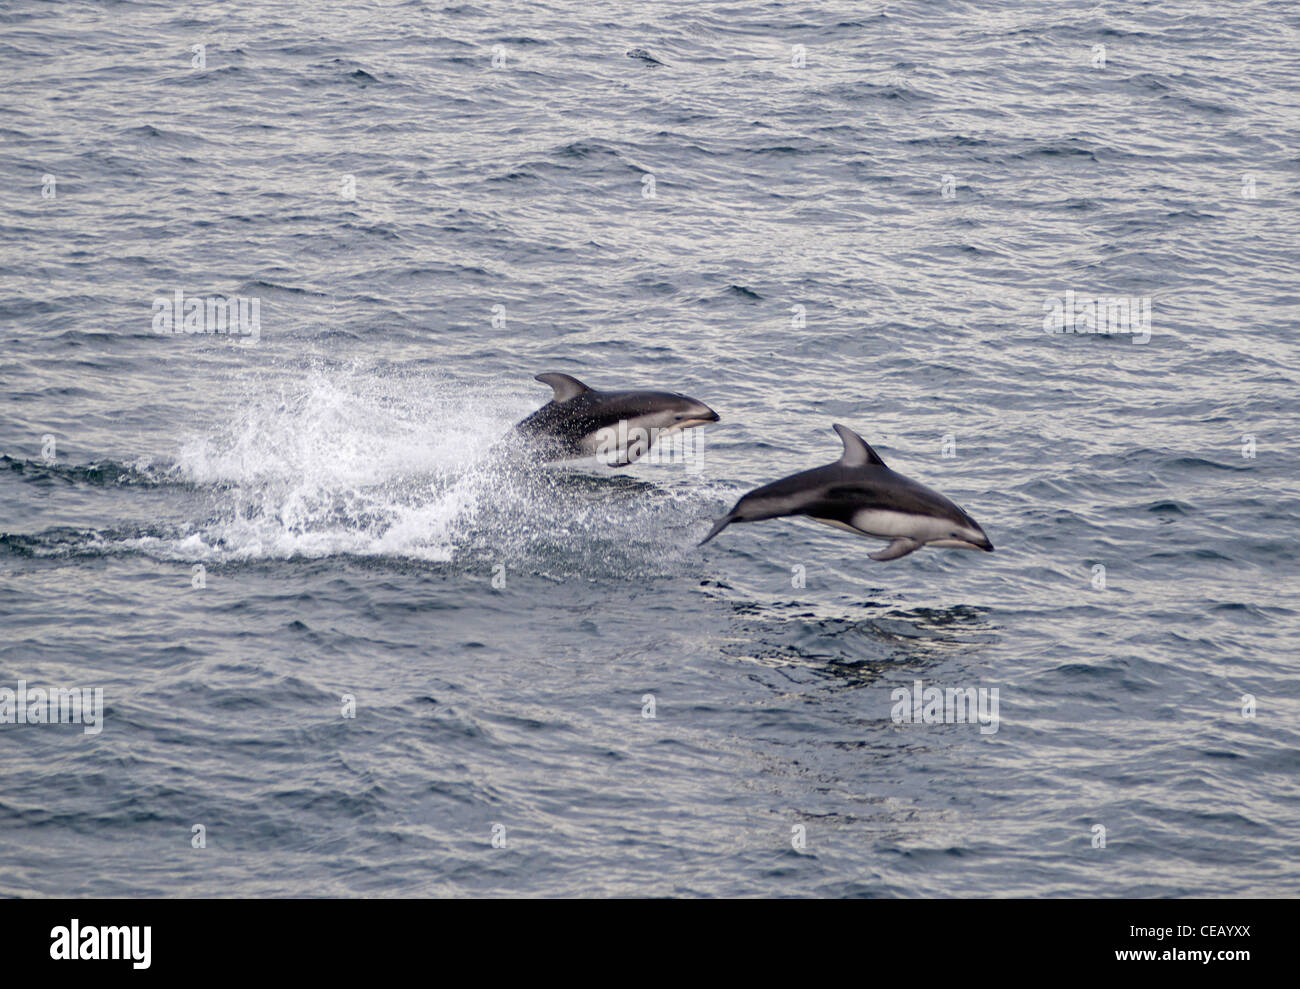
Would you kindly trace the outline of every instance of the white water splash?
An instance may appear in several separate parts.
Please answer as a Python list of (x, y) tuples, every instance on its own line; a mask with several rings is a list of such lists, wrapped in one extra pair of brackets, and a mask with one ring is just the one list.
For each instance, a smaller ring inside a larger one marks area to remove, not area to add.
[(227, 422), (184, 441), (171, 474), (175, 479), (207, 490), (207, 520), (175, 538), (147, 536), (122, 547), (163, 558), (213, 562), (343, 555), (391, 557), (442, 563), (458, 559), (521, 562), (548, 572), (622, 573), (660, 567), (690, 550), (694, 541), (685, 529), (708, 513), (708, 486), (679, 466), (645, 466), (642, 481), (629, 472), (594, 467), (597, 476), (568, 467), (543, 467), (508, 455), (510, 427), (528, 410), (528, 403), (434, 375), (316, 368), (291, 379), (250, 383)]
[(450, 560), (457, 537), (472, 525), (483, 500), (491, 495), (495, 443), (507, 432), (514, 417), (496, 400), (431, 376), (313, 369), (300, 379), (279, 385), (279, 391), (249, 396), (229, 423), (211, 434), (195, 436), (184, 444), (173, 471), (179, 480), (215, 489), (214, 522), (172, 547), (188, 556), (236, 559), (346, 554), (398, 556), (435, 561)]

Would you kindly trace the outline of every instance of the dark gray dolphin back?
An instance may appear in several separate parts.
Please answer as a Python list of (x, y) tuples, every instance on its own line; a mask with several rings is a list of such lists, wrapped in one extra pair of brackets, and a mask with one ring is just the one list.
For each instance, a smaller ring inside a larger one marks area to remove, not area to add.
[(850, 527), (856, 512), (865, 507), (932, 515), (937, 510), (962, 514), (958, 508), (941, 495), (891, 470), (861, 436), (843, 424), (833, 424), (843, 444), (843, 453), (836, 462), (788, 476), (753, 490), (742, 497), (727, 515), (715, 521), (713, 528), (699, 545), (706, 543), (733, 522), (745, 522), (797, 515), (838, 522)]
[[(842, 424), (834, 424), (833, 428), (843, 442), (843, 451), (839, 460), (831, 464), (792, 475), (753, 490), (740, 498), (728, 514), (716, 520), (711, 530), (698, 545), (703, 546), (730, 524), (737, 521), (756, 521), (788, 515), (813, 513), (837, 519), (844, 514), (846, 523), (855, 507), (847, 492), (837, 492), (833, 486), (838, 482), (847, 485), (857, 481), (862, 468), (875, 468), (887, 475), (892, 473), (879, 456), (857, 433)], [(827, 504), (825, 497), (818, 499), (804, 497), (812, 490), (829, 488), (831, 504)]]
[(534, 379), (553, 388), (553, 399), (515, 425), (517, 431), (541, 441), (548, 455), (562, 455), (577, 452), (580, 438), (597, 425), (592, 409), (598, 402), (602, 394), (570, 375), (556, 372), (538, 374)]

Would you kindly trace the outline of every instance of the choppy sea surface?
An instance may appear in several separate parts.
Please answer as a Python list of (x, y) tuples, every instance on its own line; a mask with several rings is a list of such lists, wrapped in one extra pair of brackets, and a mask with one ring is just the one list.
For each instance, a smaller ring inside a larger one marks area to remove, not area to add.
[[(0, 13), (0, 688), (102, 688), (103, 727), (0, 723), (0, 895), (327, 896), (1227, 896), (1300, 894), (1300, 608), (1298, 7), (1291, 3), (1042, 3), (50, 3), (14, 0)], [(838, 457), (833, 421), (859, 430), (894, 468), (947, 494), (982, 522), (996, 553), (927, 549), (889, 564), (866, 559), (880, 544), (794, 519), (735, 526), (697, 550), (709, 522), (749, 488)], [(698, 463), (543, 468), (502, 459), (496, 440), (549, 396), (541, 371), (567, 371), (598, 387), (680, 390), (719, 411)], [(155, 333), (153, 300), (185, 296), (258, 300), (258, 334)], [(895, 691), (918, 683), (998, 695), (996, 732), (974, 724), (899, 724)], [(1065, 293), (1150, 305), (1150, 334), (1046, 332)]]

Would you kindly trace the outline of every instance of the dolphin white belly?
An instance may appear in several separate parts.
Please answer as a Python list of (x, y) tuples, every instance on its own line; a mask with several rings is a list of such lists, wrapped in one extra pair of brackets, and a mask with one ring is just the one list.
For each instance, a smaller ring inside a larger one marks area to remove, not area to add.
[(923, 543), (949, 536), (953, 528), (950, 522), (930, 516), (882, 509), (862, 509), (853, 514), (852, 523), (853, 528), (878, 538), (889, 539), (904, 537)]

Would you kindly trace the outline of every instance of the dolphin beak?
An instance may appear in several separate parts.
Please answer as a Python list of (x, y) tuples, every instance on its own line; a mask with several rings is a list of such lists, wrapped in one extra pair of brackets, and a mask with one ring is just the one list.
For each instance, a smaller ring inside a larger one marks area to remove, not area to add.
[(988, 552), (994, 552), (994, 547), (981, 526), (967, 515), (963, 520), (966, 527), (966, 533), (961, 537), (960, 542), (966, 548)]
[(718, 422), (720, 418), (716, 412), (702, 403), (697, 403), (697, 407), (691, 410), (690, 417), (675, 423), (676, 427), (682, 429), (691, 428), (714, 422)]

